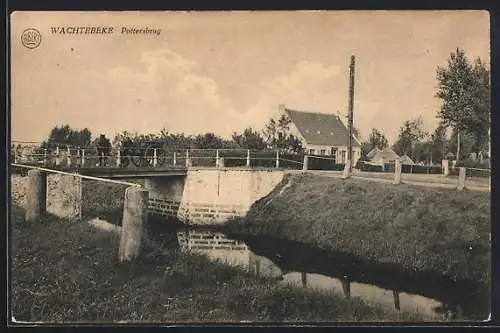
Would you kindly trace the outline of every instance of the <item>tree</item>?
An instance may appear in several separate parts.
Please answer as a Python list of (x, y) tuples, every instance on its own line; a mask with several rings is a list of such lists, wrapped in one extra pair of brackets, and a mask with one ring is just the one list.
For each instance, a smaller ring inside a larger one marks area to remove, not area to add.
[(460, 140), (462, 131), (465, 135), (468, 133), (472, 134), (475, 138), (476, 143), (474, 149), (478, 152), (485, 149), (488, 141), (488, 130), (490, 127), (490, 121), (489, 117), (490, 109), (490, 74), (488, 69), (484, 65), (478, 57), (471, 66), (463, 50), (457, 48), (456, 52), (450, 54), (448, 61), (447, 67), (443, 68), (438, 66), (437, 72), (438, 90), (435, 96), (442, 99), (442, 104), (438, 114), (445, 126), (451, 126), (457, 134), (457, 159), (460, 154)]
[(42, 148), (53, 148), (57, 146), (64, 146), (66, 145), (74, 147), (86, 147), (90, 145), (92, 135), (90, 131), (86, 128), (81, 130), (73, 129), (68, 125), (62, 125), (61, 127), (55, 126), (51, 131), (47, 140), (42, 143)]
[(374, 128), (373, 128), (368, 140), (370, 144), (372, 149), (376, 147), (381, 150), (382, 150), (388, 147), (388, 141), (385, 135), (380, 131)]
[(293, 135), (290, 128), (291, 120), (290, 118), (283, 114), (276, 120), (272, 118), (266, 124), (264, 131), (263, 129), (264, 139), (268, 148), (290, 150), (296, 152), (301, 152), (303, 149), (303, 145), (299, 137)]
[(392, 148), (400, 156), (405, 154), (409, 155), (413, 159), (415, 159), (415, 145), (424, 139), (428, 135), (423, 125), (423, 120), (421, 116), (417, 118), (405, 121), (400, 128), (400, 132), (398, 136), (398, 139)]
[(266, 148), (266, 144), (263, 137), (258, 131), (254, 131), (251, 127), (247, 127), (241, 134), (234, 132), (232, 136), (233, 141), (238, 147), (246, 149), (258, 150), (262, 150)]

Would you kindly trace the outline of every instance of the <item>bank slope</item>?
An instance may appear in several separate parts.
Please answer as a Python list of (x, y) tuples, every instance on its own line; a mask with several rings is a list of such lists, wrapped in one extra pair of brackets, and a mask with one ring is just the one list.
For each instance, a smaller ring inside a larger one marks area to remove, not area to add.
[(254, 203), (244, 219), (229, 223), (227, 227), (234, 232), (242, 232), (294, 240), (314, 245), (320, 248), (351, 253), (362, 259), (384, 263), (393, 263), (408, 271), (429, 271), (460, 280), (464, 279), (486, 284), (490, 284), (490, 228), (491, 222), (489, 193), (429, 188), (420, 186), (384, 184), (360, 179), (341, 179), (307, 174), (288, 176), (267, 196)]

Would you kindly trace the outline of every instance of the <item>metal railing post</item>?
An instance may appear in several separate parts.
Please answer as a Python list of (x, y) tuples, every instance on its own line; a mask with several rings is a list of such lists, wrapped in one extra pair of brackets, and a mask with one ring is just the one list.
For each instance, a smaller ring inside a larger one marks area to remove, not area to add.
[(251, 150), (247, 149), (247, 155), (246, 166), (249, 167), (250, 167), (250, 151)]

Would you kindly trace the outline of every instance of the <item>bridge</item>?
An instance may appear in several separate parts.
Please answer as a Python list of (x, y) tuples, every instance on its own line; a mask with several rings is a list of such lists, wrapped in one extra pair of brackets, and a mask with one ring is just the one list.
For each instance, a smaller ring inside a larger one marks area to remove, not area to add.
[(283, 150), (219, 149), (195, 149), (145, 148), (135, 149), (132, 154), (122, 157), (120, 149), (114, 148), (106, 155), (102, 152), (99, 156), (95, 148), (75, 148), (71, 147), (46, 149), (33, 145), (21, 149), (13, 147), (10, 158), (13, 163), (55, 168), (61, 170), (76, 172), (100, 174), (108, 174), (119, 173), (125, 175), (135, 172), (144, 174), (174, 172), (184, 172), (191, 167), (226, 167), (271, 168), (302, 169), (304, 162), (304, 154), (290, 152)]

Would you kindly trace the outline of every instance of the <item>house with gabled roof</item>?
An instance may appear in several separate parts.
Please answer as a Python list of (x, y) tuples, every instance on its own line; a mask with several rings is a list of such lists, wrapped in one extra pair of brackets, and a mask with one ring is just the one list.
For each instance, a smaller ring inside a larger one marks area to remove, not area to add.
[[(347, 126), (343, 123), (338, 115), (295, 110), (285, 107), (285, 105), (280, 105), (280, 113), (285, 115), (291, 120), (290, 129), (291, 133), (300, 138), (307, 153), (317, 155), (323, 155), (331, 157), (339, 164), (346, 163), (348, 154), (349, 136), (349, 132)], [(357, 138), (353, 135), (352, 145), (353, 153), (353, 165), (356, 164), (361, 155), (361, 144)]]

